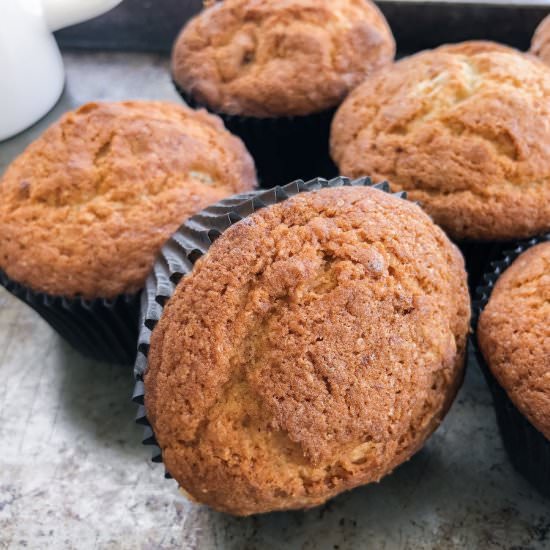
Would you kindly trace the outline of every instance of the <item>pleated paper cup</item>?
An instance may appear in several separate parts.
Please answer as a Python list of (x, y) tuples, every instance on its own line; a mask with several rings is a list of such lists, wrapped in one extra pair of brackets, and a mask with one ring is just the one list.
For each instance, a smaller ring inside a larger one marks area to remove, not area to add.
[(330, 127), (336, 108), (304, 116), (272, 117), (262, 118), (228, 114), (210, 109), (208, 106), (198, 101), (189, 93), (184, 90), (174, 81), (176, 89), (187, 104), (194, 108), (204, 108), (217, 115), (223, 120), (227, 129), (241, 138), (255, 160), (260, 185), (267, 189), (299, 178), (306, 180), (313, 178), (321, 172), (329, 177), (337, 176), (338, 171), (330, 156), (329, 149)]
[(139, 308), (139, 294), (131, 295), (121, 295), (113, 299), (101, 299), (87, 300), (80, 298), (70, 298), (37, 292), (9, 278), (6, 273), (0, 270), (0, 284), (10, 292), (37, 312), (74, 348), (86, 356), (100, 361), (130, 365), (134, 363), (136, 355), (136, 345), (138, 334)]

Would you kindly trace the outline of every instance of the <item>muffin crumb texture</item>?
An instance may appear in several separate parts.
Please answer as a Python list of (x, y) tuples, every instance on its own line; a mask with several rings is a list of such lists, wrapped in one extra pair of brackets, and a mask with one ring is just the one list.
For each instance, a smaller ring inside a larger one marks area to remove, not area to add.
[(179, 85), (196, 99), (213, 109), (224, 113), (258, 117), (305, 115), (334, 107), (373, 70), (392, 61), (395, 54), (395, 42), (385, 18), (371, 0), (225, 0), (207, 8), (189, 22), (180, 34), (174, 47), (172, 63), (173, 76)]
[(161, 246), (186, 218), (208, 205), (234, 193), (252, 189), (256, 183), (253, 161), (240, 140), (227, 132), (218, 117), (175, 104), (147, 101), (118, 103), (91, 103), (65, 115), (24, 151), (9, 167), (0, 182), (2, 197), (0, 204), (0, 267), (13, 279), (37, 291), (70, 297), (107, 298), (140, 290)]
[(484, 357), (493, 374), (518, 409), (546, 438), (550, 440), (550, 243), (544, 243), (531, 248), (525, 252), (499, 277), (488, 303), (480, 317), (478, 331), (478, 341)]
[(550, 16), (547, 16), (538, 26), (535, 32), (532, 40), (530, 52), (541, 59), (545, 64), (550, 65)]
[(316, 506), (344, 490), (381, 479), (420, 448), (447, 412), (461, 381), (470, 312), (463, 258), (443, 233), (416, 205), (371, 188), (345, 187), (306, 193), (258, 211), (224, 232), (177, 287), (152, 335), (145, 381), (145, 405), (168, 471), (195, 500), (236, 515)]
[(394, 190), (407, 190), (411, 198), (420, 202), (437, 223), (456, 239), (503, 240), (532, 236), (550, 229), (550, 70), (534, 57), (507, 47), (487, 42), (467, 42), (420, 53), (381, 69), (350, 94), (337, 113), (332, 125), (331, 152), (342, 173), (352, 176), (366, 173), (389, 180)]

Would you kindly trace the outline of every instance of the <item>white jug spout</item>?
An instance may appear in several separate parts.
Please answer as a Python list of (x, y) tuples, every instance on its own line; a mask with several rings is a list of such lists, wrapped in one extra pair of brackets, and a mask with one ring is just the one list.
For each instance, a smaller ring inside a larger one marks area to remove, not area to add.
[(82, 22), (100, 15), (108, 11), (117, 5), (123, 0), (42, 0), (43, 4), (44, 14), (47, 24), (51, 31), (55, 31), (68, 26)]

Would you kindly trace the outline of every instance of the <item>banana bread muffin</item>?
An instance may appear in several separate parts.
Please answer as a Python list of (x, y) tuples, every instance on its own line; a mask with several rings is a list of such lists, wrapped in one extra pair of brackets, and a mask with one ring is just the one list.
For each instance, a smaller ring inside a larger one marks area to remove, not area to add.
[(240, 140), (227, 132), (217, 117), (174, 104), (158, 102), (134, 101), (121, 103), (91, 103), (63, 116), (10, 165), (0, 182), (1, 199), (0, 204), (0, 267), (11, 278), (37, 291), (70, 297), (112, 298), (120, 294), (131, 294), (140, 290), (161, 246), (186, 218), (209, 204), (234, 193), (251, 189), (256, 185), (253, 162)]
[(522, 254), (499, 278), (488, 302), (479, 319), (478, 332), (479, 345), (491, 372), (517, 408), (546, 438), (550, 440), (550, 241), (533, 247)]
[(260, 117), (272, 117), (309, 114), (336, 106), (350, 90), (364, 80), (367, 74), (392, 60), (395, 53), (395, 44), (387, 22), (376, 6), (369, 0), (223, 0), (204, 10), (187, 24), (179, 36), (174, 47), (172, 65), (173, 75), (178, 85), (210, 108), (224, 113)]
[(337, 170), (331, 161), (328, 148), (330, 125), (334, 110), (352, 88), (358, 85), (369, 73), (392, 61), (395, 53), (395, 43), (387, 22), (376, 6), (368, 0), (224, 0), (206, 8), (187, 24), (176, 41), (172, 57), (172, 72), (177, 88), (191, 106), (204, 106), (222, 116), (228, 128), (242, 138), (255, 159), (261, 183), (264, 187), (285, 184), (298, 178), (307, 179), (315, 177), (320, 173), (335, 175)]
[(152, 333), (144, 379), (146, 411), (168, 471), (192, 498), (224, 512), (240, 515), (316, 506), (345, 490), (380, 479), (416, 452), (444, 418), (461, 382), (470, 311), (463, 258), (442, 231), (414, 204), (369, 187), (338, 187), (303, 193), (257, 211), (226, 230), (179, 283)]
[(503, 240), (532, 236), (550, 229), (550, 126), (544, 122), (550, 118), (550, 72), (544, 64), (533, 57), (507, 47), (485, 42), (467, 42), (420, 53), (378, 71), (351, 94), (338, 111), (333, 121), (331, 141), (332, 154), (342, 173), (352, 176), (365, 173), (389, 180), (393, 190), (407, 190), (410, 198), (421, 202), (428, 213), (456, 240), (471, 239), (480, 241)]
[(550, 16), (546, 16), (536, 29), (532, 40), (530, 52), (541, 59), (546, 64), (550, 65)]
[(218, 117), (174, 104), (148, 101), (132, 101), (120, 103), (91, 103), (65, 115), (32, 144), (10, 165), (0, 181), (0, 283), (36, 310), (75, 347), (87, 355), (109, 362), (132, 363), (135, 358), (138, 322), (138, 294), (161, 246), (187, 217), (209, 204), (234, 193), (252, 189), (256, 182), (253, 162), (241, 141), (226, 130)]

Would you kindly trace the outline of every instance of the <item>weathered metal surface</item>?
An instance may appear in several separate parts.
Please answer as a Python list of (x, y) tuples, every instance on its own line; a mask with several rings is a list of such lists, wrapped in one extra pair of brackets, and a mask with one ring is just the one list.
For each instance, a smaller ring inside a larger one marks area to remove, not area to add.
[[(513, 471), (501, 447), (488, 391), (475, 364), (470, 364), (464, 387), (445, 422), (418, 455), (380, 483), (352, 491), (315, 510), (242, 519), (230, 518), (189, 502), (178, 492), (175, 482), (164, 480), (162, 466), (149, 462), (149, 451), (140, 444), (142, 430), (134, 424), (135, 406), (130, 402), (133, 380), (131, 370), (88, 361), (66, 346), (35, 313), (0, 289), (0, 548), (105, 549), (202, 549), (218, 548), (235, 550), (316, 549), (510, 549), (541, 549), (550, 547), (550, 505)], [(170, 84), (166, 58), (139, 54), (67, 54), (68, 84), (62, 100), (49, 117), (24, 134), (0, 145), (0, 172), (21, 149), (64, 111), (91, 99), (124, 99), (130, 97), (178, 99)]]

